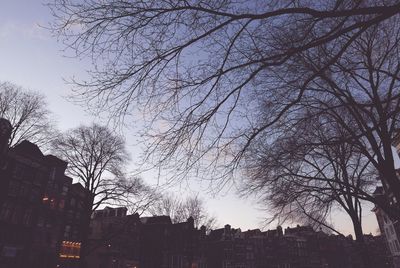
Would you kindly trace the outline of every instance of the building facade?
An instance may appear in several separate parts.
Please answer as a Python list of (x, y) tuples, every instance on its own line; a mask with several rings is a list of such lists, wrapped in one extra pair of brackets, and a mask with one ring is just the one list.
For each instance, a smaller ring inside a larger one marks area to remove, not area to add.
[(0, 119), (0, 263), (0, 267), (18, 268), (23, 267), (75, 267), (79, 265), (81, 243), (84, 236), (81, 225), (82, 211), (77, 207), (72, 206), (73, 200), (80, 202), (86, 198), (90, 198), (90, 194), (79, 184), (73, 184), (72, 179), (64, 174), (67, 167), (66, 162), (51, 155), (44, 155), (38, 147), (28, 141), (24, 141), (11, 148), (7, 147), (10, 131), (3, 130), (9, 126), (4, 119)]
[[(126, 215), (126, 209), (107, 207), (94, 213), (92, 218), (91, 227), (90, 244), (93, 250), (88, 259), (88, 268), (157, 268), (260, 268), (318, 268), (322, 267), (339, 268), (353, 268), (362, 267), (363, 263), (356, 242), (350, 237), (327, 234), (321, 231), (316, 231), (308, 226), (298, 226), (284, 230), (280, 227), (274, 230), (262, 231), (258, 229), (243, 232), (239, 229), (233, 228), (228, 224), (223, 228), (212, 230), (207, 234), (204, 226), (199, 229), (194, 228), (192, 217), (184, 222), (173, 224), (168, 216), (141, 217), (137, 214), (131, 215)], [(371, 267), (391, 267), (386, 255), (384, 240), (380, 237), (368, 235), (365, 240), (370, 251)]]
[[(382, 209), (377, 206), (375, 206), (373, 210), (375, 213), (379, 227), (381, 235), (385, 238), (385, 244), (389, 254), (392, 264), (394, 268), (400, 268), (400, 225), (398, 221), (390, 219), (390, 218)], [(377, 187), (374, 193), (375, 198), (379, 198), (382, 201), (390, 204), (390, 207), (394, 207), (397, 206), (397, 202), (390, 198), (390, 196), (385, 191), (384, 187), (380, 186), (381, 187)]]
[[(385, 243), (389, 253), (394, 268), (400, 268), (400, 222), (397, 220), (391, 219), (382, 209), (375, 205), (374, 211), (377, 219), (380, 231), (382, 235), (385, 239)], [(375, 198), (386, 204), (391, 209), (395, 211), (400, 211), (400, 205), (398, 200), (396, 199), (387, 183), (386, 183), (384, 178), (380, 178), (381, 183), (382, 181), (382, 186), (377, 187), (374, 193)], [(397, 175), (400, 180), (400, 164), (399, 160), (400, 144), (400, 135), (398, 135), (392, 147), (394, 163), (397, 170)]]
[(88, 267), (105, 268), (123, 267), (136, 268), (142, 267), (153, 268), (203, 268), (199, 254), (200, 248), (199, 240), (201, 231), (195, 228), (193, 219), (191, 217), (185, 222), (173, 224), (169, 216), (144, 217), (140, 218), (138, 214), (126, 215), (126, 208), (116, 208), (104, 207), (106, 208), (94, 212), (92, 217), (89, 240), (90, 241), (91, 253), (88, 257)]

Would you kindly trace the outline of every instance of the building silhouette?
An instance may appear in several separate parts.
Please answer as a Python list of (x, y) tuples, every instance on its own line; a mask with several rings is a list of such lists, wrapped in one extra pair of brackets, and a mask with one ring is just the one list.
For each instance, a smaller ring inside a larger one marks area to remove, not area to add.
[[(394, 268), (399, 268), (400, 266), (400, 230), (400, 226), (399, 222), (391, 219), (382, 209), (377, 206), (375, 206), (373, 210), (375, 213), (377, 220), (379, 226), (380, 232), (384, 238), (385, 243), (388, 250), (389, 255)], [(374, 194), (375, 198), (378, 198), (382, 201), (389, 204), (391, 208), (396, 209), (398, 205), (391, 195), (381, 186), (376, 188)]]
[[(389, 255), (394, 268), (400, 268), (400, 221), (391, 219), (382, 209), (377, 206), (375, 206), (373, 210), (376, 216), (381, 234), (384, 238)], [(400, 205), (398, 201), (394, 196), (392, 190), (386, 182), (384, 178), (381, 178), (382, 186), (378, 186), (375, 190), (374, 194), (375, 198), (380, 199), (381, 202), (387, 204), (390, 209), (399, 213), (400, 209)], [(400, 141), (400, 134), (396, 138), (392, 148), (394, 161), (395, 161), (395, 167), (397, 170), (397, 175), (400, 179), (400, 165), (399, 161)]]
[(84, 211), (80, 205), (85, 198), (90, 198), (90, 194), (79, 184), (73, 184), (72, 179), (64, 174), (68, 163), (52, 155), (44, 155), (40, 149), (34, 144), (25, 140), (11, 148), (7, 147), (10, 133), (9, 125), (4, 119), (0, 119), (0, 223), (0, 267), (14, 268), (27, 267), (78, 267), (80, 263), (80, 252), (85, 236), (85, 228), (81, 224)]
[(169, 216), (141, 217), (137, 214), (131, 215), (126, 215), (126, 208), (115, 208), (105, 207), (104, 209), (94, 212), (90, 227), (90, 235), (89, 237), (91, 252), (88, 258), (89, 267), (100, 267), (104, 268), (113, 267), (146, 267), (150, 268), (163, 267), (167, 268), (171, 267), (206, 267), (201, 262), (201, 256), (199, 256), (201, 230), (194, 228), (194, 221), (191, 217), (185, 222), (173, 224)]
[[(361, 255), (355, 241), (350, 237), (328, 234), (321, 231), (316, 231), (308, 226), (299, 226), (283, 229), (279, 226), (273, 230), (262, 231), (258, 229), (243, 231), (238, 228), (233, 228), (228, 224), (222, 228), (211, 230), (208, 234), (204, 225), (199, 229), (193, 227), (193, 219), (189, 218), (187, 221), (173, 224), (168, 216), (141, 217), (137, 214), (131, 215), (126, 215), (126, 209), (107, 207), (94, 213), (92, 219), (90, 241), (93, 250), (88, 258), (88, 267), (99, 268), (125, 267), (134, 268), (153, 268), (157, 267), (168, 268), (267, 268), (315, 268), (319, 267), (342, 268), (352, 268), (361, 267), (362, 263)], [(384, 241), (380, 236), (365, 235), (365, 240), (370, 251), (371, 260), (370, 267), (391, 267), (387, 257)]]

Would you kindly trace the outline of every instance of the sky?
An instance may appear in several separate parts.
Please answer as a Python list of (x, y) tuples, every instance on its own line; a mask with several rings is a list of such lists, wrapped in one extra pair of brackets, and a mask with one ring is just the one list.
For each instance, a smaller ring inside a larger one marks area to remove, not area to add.
[[(52, 20), (50, 11), (41, 0), (0, 0), (0, 81), (8, 81), (28, 89), (40, 92), (45, 96), (50, 110), (53, 114), (61, 131), (98, 121), (98, 118), (92, 116), (82, 107), (68, 101), (67, 98), (71, 92), (71, 86), (66, 82), (73, 77), (81, 79), (87, 76), (86, 72), (90, 67), (91, 62), (70, 57), (63, 51), (63, 46), (50, 33), (46, 28)], [(215, 196), (207, 193), (204, 186), (189, 179), (188, 182), (175, 187), (169, 190), (180, 196), (196, 195), (198, 193), (205, 201), (206, 207), (210, 214), (216, 216), (220, 227), (228, 223), (233, 227), (244, 230), (258, 228), (272, 229), (276, 228), (276, 223), (266, 227), (263, 221), (268, 215), (267, 211), (256, 204), (255, 200), (239, 199), (235, 194), (235, 188), (225, 189)], [(363, 223), (365, 233), (376, 233), (378, 228), (375, 216), (371, 211), (372, 206), (366, 206), (364, 210)], [(336, 212), (331, 215), (336, 228), (346, 235), (352, 233), (351, 223), (343, 213)], [(131, 167), (134, 168), (134, 160), (138, 150), (136, 143), (132, 138), (135, 133), (130, 132), (134, 130), (125, 130), (128, 149), (133, 157)], [(154, 173), (149, 172), (143, 175), (143, 179), (149, 183), (153, 182)]]

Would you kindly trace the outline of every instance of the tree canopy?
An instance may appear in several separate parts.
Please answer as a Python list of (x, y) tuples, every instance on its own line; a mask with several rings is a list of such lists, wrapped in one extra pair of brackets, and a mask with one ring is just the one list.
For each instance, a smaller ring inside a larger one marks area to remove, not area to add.
[(128, 156), (125, 146), (125, 142), (120, 136), (116, 135), (105, 127), (94, 123), (90, 126), (81, 126), (66, 132), (53, 141), (52, 146), (55, 153), (60, 157), (68, 162), (67, 173), (80, 182), (88, 190), (94, 195), (94, 203), (89, 205), (94, 210), (102, 204), (107, 204), (107, 202), (117, 202), (125, 197), (128, 193), (139, 190), (141, 183), (138, 181), (128, 181), (125, 176), (124, 169)]
[(197, 195), (196, 196), (188, 197), (184, 200), (180, 199), (176, 196), (171, 194), (164, 194), (148, 208), (151, 215), (156, 216), (165, 215), (170, 216), (172, 223), (178, 223), (186, 221), (190, 217), (192, 217), (194, 221), (194, 227), (199, 228), (204, 225), (208, 231), (215, 228), (217, 223), (217, 219), (209, 214), (206, 209), (204, 205), (204, 200)]
[(24, 140), (28, 140), (36, 144), (42, 148), (47, 148), (51, 141), (56, 137), (57, 133), (50, 112), (47, 108), (47, 104), (43, 95), (36, 92), (27, 90), (10, 82), (0, 82), (0, 118), (5, 118), (11, 123), (12, 131), (8, 146), (14, 146)]
[[(51, 6), (55, 19), (52, 30), (79, 57), (91, 57), (94, 64), (88, 81), (75, 81), (75, 97), (102, 111), (108, 111), (112, 119), (122, 119), (134, 111), (140, 111), (148, 121), (143, 133), (148, 146), (144, 159), (146, 163), (153, 163), (159, 167), (175, 168), (173, 179), (185, 178), (189, 172), (207, 179), (216, 180), (222, 185), (243, 168), (258, 144), (279, 144), (286, 132), (299, 127), (307, 128), (306, 122), (318, 122), (322, 125), (334, 122), (341, 128), (340, 136), (330, 135), (313, 146), (350, 146), (377, 170), (381, 180), (390, 186), (395, 197), (400, 201), (400, 185), (394, 165), (392, 145), (398, 133), (400, 110), (399, 75), (399, 29), (400, 0), (322, 1), (295, 0), (255, 1), (184, 1), (172, 0), (128, 1), (56, 0)], [(360, 192), (349, 191), (358, 198)]]

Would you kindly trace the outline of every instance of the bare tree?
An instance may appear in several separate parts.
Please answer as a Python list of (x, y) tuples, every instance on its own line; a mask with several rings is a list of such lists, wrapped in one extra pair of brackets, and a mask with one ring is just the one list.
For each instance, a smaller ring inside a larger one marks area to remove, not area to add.
[[(329, 124), (333, 122), (339, 126), (341, 130), (338, 136), (331, 136), (321, 142), (317, 141), (315, 144), (334, 146), (341, 144), (351, 145), (366, 158), (377, 171), (382, 182), (388, 185), (396, 198), (400, 197), (400, 183), (396, 173), (394, 159), (395, 151), (392, 145), (398, 133), (400, 112), (399, 75), (400, 70), (399, 59), (400, 30), (397, 16), (370, 28), (358, 38), (338, 60), (316, 76), (308, 85), (309, 89), (298, 103), (294, 107), (294, 111), (280, 122), (287, 129), (294, 127), (305, 119)], [(286, 72), (276, 76), (278, 80), (283, 81), (296, 72), (313, 73), (324, 65), (324, 60), (328, 58), (331, 52), (325, 47), (320, 48), (310, 53), (305, 53), (294, 62), (293, 70), (286, 69)], [(291, 84), (286, 83), (286, 90), (290, 90), (296, 83)], [(285, 96), (281, 96), (281, 103), (289, 99)], [(276, 103), (271, 105), (273, 108)]]
[[(267, 137), (259, 139), (259, 143), (252, 146), (252, 154), (248, 155), (247, 163), (248, 177), (243, 186), (245, 194), (258, 195), (261, 203), (274, 213), (269, 221), (277, 220), (283, 222), (288, 220), (306, 223), (318, 228), (323, 227), (339, 234), (332, 226), (331, 219), (332, 211), (339, 209), (347, 214), (351, 219), (356, 239), (365, 267), (369, 267), (369, 256), (362, 228), (362, 206), (367, 201), (391, 211), (389, 204), (382, 203), (380, 199), (375, 197), (373, 193), (378, 182), (376, 170), (367, 157), (352, 143), (331, 143), (332, 139), (336, 140), (340, 137), (347, 140), (347, 132), (337, 122), (321, 121), (315, 121), (315, 118), (311, 117), (304, 120), (294, 128), (287, 128), (280, 138), (270, 144)], [(346, 113), (342, 112), (342, 118), (346, 121)]]
[(86, 204), (91, 210), (95, 210), (102, 204), (121, 201), (125, 197), (124, 194), (136, 191), (141, 184), (139, 180), (126, 180), (124, 172), (124, 167), (128, 158), (128, 155), (125, 148), (125, 143), (123, 139), (106, 128), (95, 123), (90, 126), (82, 126), (71, 130), (63, 134), (52, 143), (53, 147), (56, 154), (69, 163), (67, 170), (68, 174), (83, 184), (84, 188), (93, 194), (94, 200), (92, 204)]
[(184, 221), (188, 218), (182, 217), (182, 213), (180, 205), (181, 205), (181, 200), (179, 200), (176, 196), (169, 194), (164, 194), (163, 196), (160, 194), (158, 201), (153, 204), (154, 205), (149, 208), (149, 213), (154, 216), (166, 215), (170, 216), (171, 220), (175, 223), (183, 220)]
[(159, 203), (160, 195), (156, 188), (146, 184), (141, 178), (136, 177), (127, 179), (122, 182), (116, 182), (119, 195), (117, 199), (115, 198), (104, 202), (103, 204), (118, 205), (127, 207), (129, 214), (136, 214), (141, 215), (148, 212), (158, 201)]
[(36, 92), (26, 90), (16, 85), (9, 82), (0, 82), (0, 118), (5, 118), (12, 124), (12, 131), (8, 146), (14, 146), (24, 140), (28, 140), (43, 148), (48, 146), (55, 137), (57, 132), (55, 130), (54, 124), (50, 116), (50, 112), (47, 108), (47, 105), (42, 95)]
[(214, 216), (210, 216), (206, 210), (204, 206), (204, 201), (197, 195), (193, 197), (189, 197), (184, 200), (182, 200), (171, 194), (168, 194), (163, 196), (149, 208), (149, 212), (154, 216), (161, 215), (169, 215), (173, 223), (177, 223), (186, 221), (191, 216), (194, 220), (194, 226), (198, 228), (204, 225), (208, 231), (216, 227), (217, 220)]
[[(179, 168), (174, 178), (184, 177), (191, 169), (204, 167), (198, 163), (207, 163), (201, 176), (215, 178), (231, 178), (232, 173), (237, 170), (252, 144), (260, 137), (279, 138), (276, 133), (282, 125), (296, 125), (303, 115), (297, 112), (307, 107), (315, 120), (338, 121), (346, 132), (346, 139), (331, 139), (335, 143), (355, 143), (358, 151), (363, 153), (391, 187), (396, 197), (400, 201), (400, 182), (396, 177), (391, 146), (399, 124), (400, 96), (398, 92), (399, 72), (399, 1), (301, 1), (200, 1), (117, 1), (101, 2), (88, 0), (79, 2), (60, 0), (51, 5), (57, 22), (51, 28), (79, 56), (92, 55), (94, 66), (90, 81), (77, 82), (77, 96), (98, 107), (111, 111), (111, 116), (121, 118), (137, 107), (151, 116), (145, 134), (151, 138), (145, 159), (160, 165), (173, 161)], [(340, 112), (343, 107), (353, 117), (352, 126), (342, 120)]]
[(363, 242), (362, 221), (362, 210), (361, 201), (367, 200), (375, 203), (380, 201), (374, 199), (373, 192), (377, 184), (377, 174), (369, 159), (360, 152), (353, 143), (344, 143), (330, 144), (331, 138), (346, 137), (343, 130), (336, 122), (316, 122), (313, 117), (308, 120), (305, 120), (295, 128), (288, 129), (279, 140), (269, 143), (267, 139), (260, 139), (258, 144), (252, 147), (252, 154), (248, 156), (247, 162), (248, 178), (244, 184), (244, 192), (250, 194), (259, 193), (262, 202), (266, 203), (275, 213), (272, 220), (279, 219), (284, 220), (288, 219), (312, 221), (317, 225), (321, 225), (335, 231), (327, 221), (333, 208), (339, 208), (347, 213), (352, 221), (357, 240)]
[[(79, 181), (90, 194), (83, 201), (82, 207), (86, 211), (85, 216), (81, 218), (82, 223), (87, 229), (82, 232), (87, 235), (92, 211), (96, 209), (102, 204), (113, 203), (126, 202), (126, 198), (136, 194), (138, 185), (141, 185), (140, 180), (127, 180), (124, 173), (124, 167), (128, 157), (125, 147), (125, 143), (123, 139), (106, 128), (97, 124), (93, 124), (89, 126), (81, 126), (63, 133), (56, 139), (52, 143), (52, 147), (55, 154), (62, 159), (68, 162), (67, 174)], [(82, 237), (83, 245), (81, 252), (82, 258), (86, 257), (90, 250), (87, 241), (88, 237)]]

